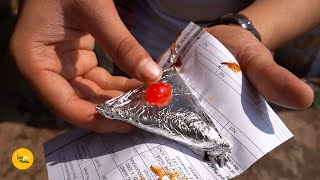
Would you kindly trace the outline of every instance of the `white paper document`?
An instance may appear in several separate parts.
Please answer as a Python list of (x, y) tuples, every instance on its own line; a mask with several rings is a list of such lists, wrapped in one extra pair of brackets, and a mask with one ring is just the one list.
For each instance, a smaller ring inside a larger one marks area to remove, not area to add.
[[(235, 59), (231, 54), (218, 40), (195, 24), (191, 22), (181, 34), (175, 44), (176, 49), (182, 65), (178, 69), (182, 77), (212, 120), (221, 134), (228, 140), (232, 147), (231, 152), (227, 155), (230, 160), (222, 169), (215, 164), (207, 162), (186, 147), (175, 142), (154, 134), (140, 130), (129, 134), (116, 134), (102, 135), (79, 129), (68, 132), (49, 141), (44, 144), (44, 148), (49, 180), (71, 180), (76, 179), (83, 180), (104, 180), (108, 179), (115, 180), (128, 179), (141, 180), (151, 179), (155, 180), (160, 178), (165, 179), (227, 179), (237, 176), (248, 168), (261, 157), (293, 136), (284, 124), (261, 96), (253, 88), (242, 73)], [(170, 49), (165, 52), (159, 63), (162, 66), (168, 66), (168, 60), (171, 53)]]

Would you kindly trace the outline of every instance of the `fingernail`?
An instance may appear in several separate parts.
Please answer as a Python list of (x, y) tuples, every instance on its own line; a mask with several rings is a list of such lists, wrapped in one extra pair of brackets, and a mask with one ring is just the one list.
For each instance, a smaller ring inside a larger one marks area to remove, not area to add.
[(140, 63), (139, 72), (142, 77), (147, 83), (151, 83), (155, 82), (161, 78), (162, 73), (162, 69), (151, 59), (145, 59)]

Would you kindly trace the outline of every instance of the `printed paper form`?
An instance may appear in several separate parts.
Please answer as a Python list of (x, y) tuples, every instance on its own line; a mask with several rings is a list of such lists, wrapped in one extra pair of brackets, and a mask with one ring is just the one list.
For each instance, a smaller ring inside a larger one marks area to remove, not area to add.
[[(177, 41), (176, 45), (179, 53), (182, 57), (182, 65), (180, 69), (180, 73), (224, 137), (231, 143), (232, 149), (229, 155), (230, 161), (225, 167), (221, 168), (204, 161), (187, 148), (168, 139), (140, 130), (132, 134), (122, 135), (100, 135), (82, 130), (76, 130), (62, 135), (46, 143), (44, 148), (47, 164), (49, 179), (158, 179), (157, 175), (151, 170), (151, 166), (159, 169), (166, 175), (163, 179), (171, 177), (173, 179), (227, 179), (240, 174), (265, 154), (288, 139), (292, 137), (291, 133), (261, 96), (257, 94), (241, 73), (232, 67), (237, 65), (233, 56), (210, 34), (200, 29), (197, 25), (190, 23), (187, 28), (183, 31)], [(170, 52), (168, 50), (159, 63), (164, 65)]]

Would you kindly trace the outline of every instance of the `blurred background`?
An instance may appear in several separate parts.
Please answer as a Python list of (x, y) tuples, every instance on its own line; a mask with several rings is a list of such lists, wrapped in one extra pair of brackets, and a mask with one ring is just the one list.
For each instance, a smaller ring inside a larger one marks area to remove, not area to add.
[[(42, 144), (48, 140), (65, 131), (73, 127), (54, 115), (47, 109), (41, 103), (36, 97), (26, 83), (17, 70), (14, 63), (10, 57), (8, 47), (10, 37), (14, 24), (18, 7), (18, 0), (0, 0), (0, 80), (1, 84), (0, 89), (0, 179), (9, 180), (14, 180), (18, 179), (25, 180), (43, 180), (47, 179), (47, 174)], [(295, 136), (287, 142), (281, 145), (258, 161), (244, 173), (235, 179), (239, 180), (250, 179), (279, 179), (284, 180), (288, 179), (292, 180), (299, 179), (320, 179), (320, 173), (319, 169), (320, 165), (320, 26), (302, 36), (295, 39), (276, 51), (275, 56), (277, 63), (288, 69), (310, 85), (315, 90), (315, 97), (313, 106), (303, 111), (295, 111), (274, 105), (271, 105), (280, 117), (293, 133)], [(30, 169), (24, 171), (18, 170), (12, 165), (11, 160), (12, 153), (21, 146), (30, 149), (33, 153), (35, 160)], [(99, 60), (100, 65), (112, 72), (112, 65), (107, 61), (107, 57), (98, 46), (95, 51)]]

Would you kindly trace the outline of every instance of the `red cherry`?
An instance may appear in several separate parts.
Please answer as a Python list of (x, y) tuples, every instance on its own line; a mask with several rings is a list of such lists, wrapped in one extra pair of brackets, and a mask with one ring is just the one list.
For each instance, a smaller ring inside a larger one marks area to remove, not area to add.
[(153, 84), (148, 87), (145, 94), (145, 100), (151, 104), (151, 105), (158, 106), (164, 106), (168, 104), (171, 99), (172, 93), (172, 89), (169, 83), (163, 82), (159, 82), (154, 84)]

